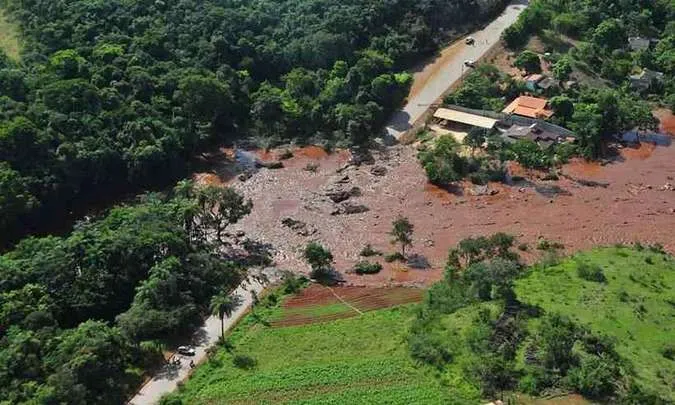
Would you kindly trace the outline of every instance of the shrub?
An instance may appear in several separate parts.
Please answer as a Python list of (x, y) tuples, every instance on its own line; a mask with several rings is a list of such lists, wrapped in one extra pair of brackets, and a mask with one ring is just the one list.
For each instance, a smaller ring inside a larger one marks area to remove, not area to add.
[(675, 344), (670, 343), (672, 344), (667, 344), (661, 351), (662, 356), (670, 360), (675, 360)]
[(439, 339), (436, 339), (426, 331), (421, 333), (413, 333), (408, 338), (408, 344), (410, 351), (412, 357), (420, 362), (441, 368), (445, 364), (451, 361), (452, 357), (450, 353), (443, 347)]
[(550, 241), (546, 239), (540, 239), (537, 245), (537, 249), (546, 251), (553, 250), (563, 249), (564, 247), (563, 243)]
[(402, 252), (395, 252), (390, 254), (389, 254), (384, 257), (384, 260), (389, 263), (396, 261), (401, 261), (405, 260), (405, 257), (400, 253)]
[(589, 398), (607, 398), (613, 394), (620, 374), (619, 368), (615, 361), (610, 356), (602, 355), (590, 355), (583, 358), (580, 366), (572, 368), (569, 373), (567, 378), (570, 384), (576, 391)]
[(249, 370), (255, 367), (257, 363), (257, 361), (253, 358), (247, 355), (235, 355), (233, 358), (233, 363), (235, 367), (246, 370)]
[(357, 274), (374, 274), (379, 273), (382, 269), (382, 265), (379, 263), (375, 263), (367, 261), (362, 261), (357, 263), (353, 270)]
[(650, 256), (644, 259), (646, 263), (651, 265), (655, 262), (653, 262), (653, 258)]
[(288, 294), (292, 294), (297, 292), (306, 284), (308, 280), (303, 276), (297, 276), (289, 271), (283, 273), (282, 289), (284, 293)]
[(666, 253), (664, 249), (663, 245), (659, 244), (660, 243), (657, 243), (649, 245), (648, 249), (653, 252), (656, 253), (664, 254)]
[(529, 248), (527, 244), (526, 243), (522, 243), (518, 245), (518, 248), (519, 250), (524, 252), (528, 250)]
[(373, 248), (371, 244), (367, 244), (360, 252), (360, 256), (367, 257), (375, 256), (377, 255), (381, 255), (381, 252), (378, 251), (374, 249)]
[(286, 160), (291, 158), (295, 155), (293, 153), (290, 149), (286, 149), (280, 154), (279, 159), (280, 160)]
[(307, 163), (303, 170), (314, 173), (318, 172), (319, 164), (311, 162), (309, 163)]
[(581, 278), (588, 281), (599, 282), (603, 283), (606, 282), (606, 278), (603, 272), (601, 267), (597, 265), (592, 265), (578, 261), (577, 266), (577, 275)]

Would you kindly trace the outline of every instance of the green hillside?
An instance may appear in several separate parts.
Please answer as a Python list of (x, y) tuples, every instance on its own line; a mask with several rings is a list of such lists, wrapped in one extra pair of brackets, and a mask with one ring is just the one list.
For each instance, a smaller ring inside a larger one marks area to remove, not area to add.
[[(603, 248), (580, 254), (558, 265), (533, 271), (528, 277), (518, 281), (515, 290), (521, 301), (541, 307), (547, 312), (559, 312), (588, 327), (594, 332), (608, 335), (616, 340), (616, 349), (619, 355), (630, 362), (639, 385), (675, 402), (675, 364), (672, 351), (669, 358), (663, 354), (669, 348), (675, 351), (675, 261), (669, 256), (648, 250), (639, 251), (626, 248)], [(607, 282), (586, 281), (578, 276), (579, 265), (600, 266)]]
[(461, 266), (462, 272), (448, 271), (445, 279), (431, 286), (422, 305), (397, 307), (330, 322), (288, 327), (270, 327), (264, 320), (281, 316), (282, 307), (262, 305), (239, 325), (229, 339), (230, 349), (221, 349), (187, 381), (178, 393), (164, 399), (164, 404), (255, 403), (481, 404), (500, 397), (518, 404), (542, 404), (552, 397), (562, 404), (581, 404), (584, 399), (564, 394), (581, 393), (593, 403), (642, 404), (661, 404), (675, 401), (674, 323), (675, 319), (675, 260), (657, 249), (616, 247), (596, 249), (550, 264), (523, 268), (509, 248), (514, 240), (501, 236), (470, 241), (451, 253), (448, 267)]

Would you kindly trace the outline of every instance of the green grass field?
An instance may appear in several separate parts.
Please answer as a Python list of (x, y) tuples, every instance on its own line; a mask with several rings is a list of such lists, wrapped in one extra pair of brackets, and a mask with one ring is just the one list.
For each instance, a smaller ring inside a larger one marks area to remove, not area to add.
[(3, 10), (0, 9), (0, 47), (8, 57), (14, 60), (19, 60), (20, 48), (19, 36), (17, 27), (8, 19)]
[[(662, 351), (668, 344), (675, 345), (675, 261), (672, 257), (647, 250), (638, 251), (627, 248), (601, 248), (580, 254), (556, 266), (534, 270), (528, 277), (517, 281), (516, 292), (521, 301), (539, 306), (549, 312), (558, 312), (568, 316), (596, 332), (617, 338), (617, 352), (632, 363), (639, 384), (675, 401), (675, 361), (664, 357)], [(577, 267), (579, 262), (601, 266), (607, 282), (601, 283), (583, 280), (577, 274)]]
[[(447, 391), (427, 369), (415, 366), (407, 353), (405, 341), (408, 323), (412, 316), (412, 306), (403, 306), (366, 313), (357, 317), (324, 323), (282, 328), (269, 328), (246, 320), (236, 328), (230, 339), (234, 347), (232, 354), (220, 349), (214, 359), (199, 368), (177, 396), (186, 403), (195, 404), (218, 403), (282, 403), (307, 404), (314, 403), (407, 404), (411, 403), (426, 404), (448, 403)], [(232, 360), (236, 354), (251, 356), (257, 361), (256, 367), (249, 371), (236, 368)]]
[[(488, 308), (497, 317), (502, 307), (496, 300), (470, 305), (439, 318), (436, 331), (454, 357), (442, 370), (414, 364), (408, 351), (408, 330), (415, 313), (415, 304), (374, 311), (346, 319), (298, 326), (274, 328), (255, 322), (255, 317), (249, 316), (234, 330), (230, 338), (232, 352), (220, 349), (213, 359), (198, 368), (192, 378), (165, 404), (263, 403), (328, 404), (479, 404), (486, 403), (476, 382), (465, 375), (466, 367), (475, 360), (466, 343), (480, 309)], [(663, 348), (675, 342), (675, 262), (672, 257), (645, 249), (641, 251), (627, 248), (602, 248), (579, 254), (551, 267), (535, 266), (527, 276), (517, 281), (516, 291), (520, 301), (541, 307), (546, 312), (559, 312), (590, 328), (593, 332), (616, 337), (618, 353), (631, 364), (639, 385), (675, 401), (675, 362), (663, 356)], [(577, 267), (580, 262), (600, 266), (606, 278), (604, 283), (587, 281), (579, 277)], [(325, 307), (317, 306), (295, 309), (313, 315), (339, 313), (345, 309), (339, 305), (326, 303)], [(236, 354), (255, 358), (256, 366), (248, 371), (235, 367), (232, 360)], [(283, 316), (283, 307), (265, 309), (265, 319), (274, 319)], [(517, 403), (540, 404), (540, 400), (516, 394)], [(572, 396), (555, 403), (583, 404), (584, 400), (578, 396)], [(533, 317), (529, 330), (539, 320)]]

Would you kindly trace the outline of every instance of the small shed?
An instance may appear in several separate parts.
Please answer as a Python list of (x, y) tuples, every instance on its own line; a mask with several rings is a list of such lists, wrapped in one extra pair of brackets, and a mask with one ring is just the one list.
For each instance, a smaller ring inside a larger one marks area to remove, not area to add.
[(533, 74), (529, 75), (524, 78), (525, 82), (525, 86), (531, 91), (536, 91), (538, 83), (543, 80), (546, 76), (545, 76), (541, 74)]
[(645, 91), (649, 89), (653, 82), (663, 82), (664, 78), (664, 74), (660, 72), (652, 71), (648, 69), (643, 69), (641, 73), (636, 75), (632, 75), (629, 77), (631, 88), (640, 91)]

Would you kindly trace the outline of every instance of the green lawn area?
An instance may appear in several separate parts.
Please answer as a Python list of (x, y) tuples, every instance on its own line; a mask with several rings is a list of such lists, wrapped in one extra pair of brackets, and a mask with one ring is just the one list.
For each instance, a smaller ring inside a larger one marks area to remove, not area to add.
[[(662, 352), (667, 344), (675, 345), (675, 260), (671, 257), (645, 249), (641, 251), (627, 248), (599, 248), (575, 256), (556, 266), (534, 270), (528, 277), (517, 281), (516, 292), (521, 301), (539, 306), (549, 312), (559, 312), (589, 327), (592, 331), (614, 337), (617, 341), (617, 350), (620, 355), (631, 362), (638, 381), (643, 386), (675, 401), (675, 362), (663, 356)], [(578, 262), (601, 266), (607, 281), (602, 283), (583, 280), (577, 274)]]
[(17, 27), (8, 19), (3, 10), (0, 9), (0, 49), (2, 49), (7, 56), (14, 60), (19, 60), (20, 47), (18, 31)]
[[(324, 323), (282, 328), (271, 328), (252, 323), (250, 316), (236, 328), (230, 339), (234, 347), (232, 354), (222, 349), (211, 361), (199, 367), (177, 396), (186, 403), (194, 404), (217, 403), (283, 403), (306, 404), (314, 403), (405, 404), (429, 404), (452, 403), (452, 398), (447, 396), (448, 391), (428, 368), (418, 367), (410, 359), (405, 342), (408, 323), (412, 319), (414, 306), (401, 306), (393, 308), (369, 312), (357, 317)], [(257, 361), (256, 367), (249, 371), (236, 368), (232, 360), (236, 354), (251, 356)]]

